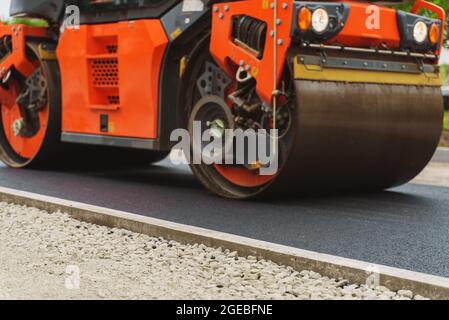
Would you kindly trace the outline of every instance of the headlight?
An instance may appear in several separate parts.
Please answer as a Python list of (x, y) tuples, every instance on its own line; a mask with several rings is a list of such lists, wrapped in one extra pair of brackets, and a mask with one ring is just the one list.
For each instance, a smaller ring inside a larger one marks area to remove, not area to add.
[(439, 28), (437, 24), (433, 23), (430, 28), (429, 33), (429, 39), (431, 44), (434, 45), (438, 44), (439, 40), (439, 35), (440, 33)]
[(329, 23), (329, 16), (326, 10), (322, 8), (318, 8), (313, 12), (312, 17), (312, 27), (316, 33), (322, 33), (327, 30)]
[(428, 35), (428, 28), (426, 24), (422, 21), (418, 21), (415, 25), (413, 29), (413, 37), (414, 39), (418, 44), (422, 44), (427, 39)]
[(333, 38), (341, 32), (345, 26), (349, 16), (350, 9), (350, 5), (345, 2), (310, 2), (294, 1), (293, 16), (297, 18), (291, 32), (292, 41), (297, 42), (303, 41), (313, 43), (322, 43)]
[(442, 32), (443, 27), (441, 20), (421, 16), (398, 10), (397, 12), (398, 26), (401, 40), (400, 47), (404, 50), (423, 53), (438, 50), (441, 44)]
[(309, 29), (311, 23), (312, 15), (311, 11), (306, 7), (302, 7), (299, 12), (298, 22), (298, 26), (300, 30), (304, 32), (305, 31)]

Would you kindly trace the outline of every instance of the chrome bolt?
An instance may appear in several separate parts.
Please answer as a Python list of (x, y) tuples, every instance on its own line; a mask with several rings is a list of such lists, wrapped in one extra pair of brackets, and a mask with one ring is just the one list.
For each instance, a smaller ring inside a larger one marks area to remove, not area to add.
[(22, 132), (25, 127), (25, 123), (23, 118), (21, 118), (16, 120), (15, 120), (12, 125), (12, 129), (14, 136), (18, 136), (21, 135)]
[(251, 66), (250, 65), (246, 65), (245, 67), (245, 71), (249, 71), (251, 68)]
[(275, 32), (273, 31), (275, 30), (271, 30), (270, 33), (270, 37), (274, 37)]
[(281, 19), (277, 19), (276, 21), (276, 25), (280, 25), (282, 21)]
[(282, 7), (283, 9), (287, 9), (288, 8), (288, 4), (284, 2), (283, 4), (282, 2)]
[(245, 62), (244, 60), (240, 60), (239, 65), (242, 66), (246, 63)]
[(282, 39), (278, 39), (277, 43), (278, 45), (282, 45), (283, 44), (283, 40)]
[(214, 6), (213, 10), (214, 12), (218, 12), (219, 8), (216, 6)]
[(225, 4), (224, 9), (226, 12), (229, 11), (229, 7), (230, 6), (226, 5)]
[(223, 13), (219, 13), (219, 18), (222, 19), (224, 18), (224, 14)]
[(8, 70), (8, 73), (7, 71), (5, 75), (5, 71), (3, 68), (1, 72), (0, 71), (0, 76), (2, 79), (2, 83), (5, 84), (8, 82), (11, 76), (11, 70)]

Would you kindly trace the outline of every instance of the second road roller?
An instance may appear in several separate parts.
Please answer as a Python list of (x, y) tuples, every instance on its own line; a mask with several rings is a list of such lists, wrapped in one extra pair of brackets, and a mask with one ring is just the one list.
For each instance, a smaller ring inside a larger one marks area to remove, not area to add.
[[(165, 158), (174, 147), (181, 145), (180, 138), (189, 138), (184, 153), (196, 178), (211, 192), (227, 198), (244, 199), (268, 195), (299, 195), (311, 192), (375, 191), (393, 187), (409, 182), (427, 165), (435, 151), (442, 131), (443, 115), (442, 81), (438, 64), (444, 41), (446, 12), (431, 2), (417, 0), (410, 12), (398, 10), (390, 3), (371, 1), (317, 1), (261, 0), (219, 1), (195, 0), (84, 0), (72, 1), (50, 0), (12, 0), (10, 13), (12, 18), (0, 24), (0, 159), (11, 168), (49, 168), (85, 162), (99, 166), (151, 164)], [(214, 159), (192, 160), (198, 152), (202, 155), (207, 148)]]

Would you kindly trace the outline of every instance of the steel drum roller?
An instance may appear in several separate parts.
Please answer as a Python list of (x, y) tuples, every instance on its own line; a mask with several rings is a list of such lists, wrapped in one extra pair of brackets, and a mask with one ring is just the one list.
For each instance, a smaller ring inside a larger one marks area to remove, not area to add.
[(289, 158), (273, 187), (282, 192), (288, 191), (292, 192), (343, 191), (380, 190), (400, 185), (408, 182), (421, 172), (430, 160), (435, 151), (441, 135), (443, 118), (443, 103), (439, 86), (400, 85), (306, 80), (296, 79), (295, 84), (297, 100), (295, 139)]

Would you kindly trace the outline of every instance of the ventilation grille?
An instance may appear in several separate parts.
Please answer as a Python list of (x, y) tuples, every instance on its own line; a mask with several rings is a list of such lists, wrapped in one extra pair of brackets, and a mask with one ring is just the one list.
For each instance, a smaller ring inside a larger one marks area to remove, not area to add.
[(91, 66), (92, 76), (93, 85), (97, 87), (116, 87), (119, 85), (118, 66), (118, 58), (108, 58), (106, 59), (94, 59), (90, 61)]
[(110, 105), (119, 105), (120, 103), (120, 97), (118, 96), (111, 96), (113, 95), (107, 97), (107, 98)]
[(108, 53), (111, 54), (117, 54), (118, 50), (118, 46), (116, 45), (107, 45), (106, 48)]

